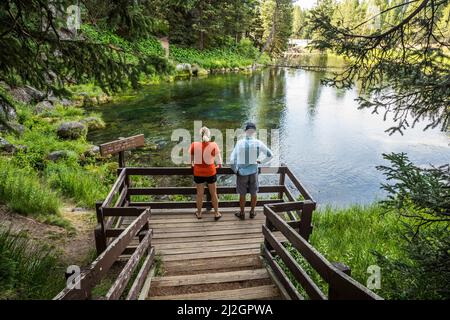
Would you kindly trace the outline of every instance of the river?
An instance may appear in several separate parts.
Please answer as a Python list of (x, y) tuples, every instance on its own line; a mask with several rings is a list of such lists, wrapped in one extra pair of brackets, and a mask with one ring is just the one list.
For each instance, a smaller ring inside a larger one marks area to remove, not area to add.
[(379, 186), (385, 179), (376, 169), (377, 165), (386, 164), (381, 153), (406, 152), (417, 165), (444, 164), (450, 161), (449, 135), (436, 129), (424, 131), (422, 123), (406, 131), (404, 135), (397, 134), (390, 136), (384, 131), (392, 125), (390, 120), (384, 121), (381, 115), (371, 114), (370, 110), (358, 110), (357, 88), (342, 90), (322, 85), (319, 81), (326, 73), (296, 69), (270, 68), (251, 74), (234, 74), (212, 75), (205, 78), (195, 78), (150, 86), (129, 97), (123, 97), (120, 101), (95, 108), (103, 117), (107, 125), (106, 129), (90, 133), (88, 139), (97, 144), (113, 140), (118, 137), (144, 133), (148, 144), (158, 146), (151, 150), (140, 152), (140, 159), (146, 165), (171, 166), (170, 153), (176, 142), (170, 141), (173, 129), (184, 128), (193, 131), (195, 120), (202, 120), (204, 125), (222, 130), (240, 128), (248, 120), (254, 121), (259, 128), (278, 129), (280, 139), (279, 158), (294, 171), (320, 205), (328, 204), (341, 207), (355, 203), (364, 204), (370, 203), (385, 196)]

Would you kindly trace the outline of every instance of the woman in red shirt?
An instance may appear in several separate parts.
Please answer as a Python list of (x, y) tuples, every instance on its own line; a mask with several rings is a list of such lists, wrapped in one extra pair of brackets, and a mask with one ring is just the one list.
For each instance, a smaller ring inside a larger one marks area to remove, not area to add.
[[(190, 147), (189, 150), (191, 157), (191, 163), (193, 167), (194, 180), (196, 184), (197, 191), (196, 200), (197, 208), (196, 215), (198, 219), (202, 219), (202, 206), (204, 191), (204, 184), (207, 183), (213, 206), (215, 213), (215, 219), (216, 221), (220, 219), (221, 215), (218, 210), (218, 200), (216, 183), (217, 179), (216, 172), (216, 168), (220, 168), (222, 161), (221, 154), (218, 146), (215, 142), (211, 142), (210, 139), (211, 134), (209, 129), (205, 127), (200, 128), (201, 142), (193, 142)], [(217, 158), (217, 167), (215, 161)]]

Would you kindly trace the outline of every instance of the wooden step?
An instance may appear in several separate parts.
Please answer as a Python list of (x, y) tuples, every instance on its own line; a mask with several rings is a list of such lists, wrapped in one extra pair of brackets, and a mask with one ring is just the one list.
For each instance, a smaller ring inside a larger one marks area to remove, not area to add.
[[(206, 242), (199, 245), (195, 247), (181, 248), (176, 248), (160, 249), (156, 252), (164, 256), (168, 255), (181, 254), (190, 254), (197, 253), (214, 252), (223, 251), (238, 250), (257, 249), (261, 247), (262, 240), (258, 240), (257, 242), (236, 244), (232, 245), (228, 244), (224, 245), (219, 245), (220, 243), (216, 245), (212, 245), (211, 243)], [(157, 247), (160, 248), (160, 246)]]
[(252, 269), (248, 270), (244, 270), (228, 272), (212, 273), (189, 275), (159, 277), (152, 279), (152, 287), (169, 287), (176, 286), (197, 285), (204, 284), (221, 283), (241, 281), (245, 281), (261, 279), (265, 279), (269, 277), (269, 275), (266, 269)]
[(262, 231), (255, 231), (255, 232), (243, 234), (234, 234), (214, 235), (199, 237), (185, 237), (163, 238), (152, 238), (152, 244), (155, 244), (156, 249), (158, 244), (178, 243), (201, 242), (207, 243), (209, 241), (231, 240), (236, 239), (262, 238)]
[(166, 255), (162, 256), (162, 262), (176, 261), (189, 260), (202, 259), (206, 259), (226, 257), (235, 257), (244, 255), (256, 255), (261, 252), (260, 248), (253, 248), (255, 249), (235, 250), (230, 250), (214, 252), (206, 252), (194, 253), (182, 254)]
[(189, 248), (198, 249), (205, 246), (211, 247), (226, 246), (230, 246), (244, 244), (262, 243), (263, 239), (262, 234), (261, 236), (252, 238), (224, 240), (219, 240), (209, 241), (211, 240), (201, 241), (186, 242), (176, 243), (165, 243), (153, 242), (153, 244), (158, 243), (157, 248), (159, 251), (163, 250), (172, 249), (187, 249)]
[(172, 232), (168, 233), (161, 230), (154, 230), (154, 234), (153, 239), (177, 238), (186, 238), (203, 237), (207, 236), (226, 235), (246, 234), (253, 233), (261, 233), (261, 226), (256, 226), (258, 227), (248, 228), (237, 229), (225, 230), (203, 231), (181, 232)]
[(278, 288), (274, 285), (266, 285), (262, 286), (259, 286), (239, 289), (196, 293), (175, 295), (161, 296), (156, 296), (148, 298), (151, 300), (217, 300), (246, 300), (261, 299), (274, 298), (279, 296)]
[(213, 259), (204, 259), (184, 260), (168, 261), (164, 262), (163, 266), (165, 271), (172, 274), (178, 272), (192, 272), (207, 270), (214, 270), (234, 268), (241, 268), (245, 267), (254, 269), (262, 267), (261, 259), (259, 255), (254, 254), (254, 255), (237, 256), (229, 257), (220, 257)]

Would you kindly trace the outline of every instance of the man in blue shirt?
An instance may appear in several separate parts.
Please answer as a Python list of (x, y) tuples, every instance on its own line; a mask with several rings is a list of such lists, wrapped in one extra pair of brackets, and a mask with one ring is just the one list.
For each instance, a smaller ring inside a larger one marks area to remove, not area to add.
[[(250, 192), (251, 198), (251, 203), (250, 218), (252, 219), (256, 216), (255, 209), (259, 187), (258, 176), (258, 163), (267, 163), (272, 159), (273, 155), (272, 151), (262, 142), (254, 137), (256, 132), (256, 127), (254, 123), (250, 122), (246, 123), (245, 131), (246, 137), (238, 141), (231, 155), (231, 162), (233, 171), (237, 174), (236, 185), (237, 192), (240, 196), (240, 212), (234, 214), (243, 221), (245, 218), (245, 211), (246, 194)], [(258, 160), (261, 153), (265, 156), (262, 161)]]

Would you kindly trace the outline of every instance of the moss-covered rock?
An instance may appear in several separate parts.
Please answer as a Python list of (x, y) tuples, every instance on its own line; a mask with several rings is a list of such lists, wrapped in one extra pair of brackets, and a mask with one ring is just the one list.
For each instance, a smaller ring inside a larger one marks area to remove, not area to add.
[(103, 120), (97, 117), (91, 116), (93, 117), (88, 117), (81, 120), (80, 119), (80, 123), (84, 124), (90, 132), (91, 131), (105, 128), (105, 124)]
[(85, 137), (87, 133), (87, 129), (85, 125), (83, 123), (79, 122), (71, 121), (73, 122), (65, 122), (60, 125), (57, 130), (57, 134), (60, 138), (65, 139), (77, 139), (83, 137)]

